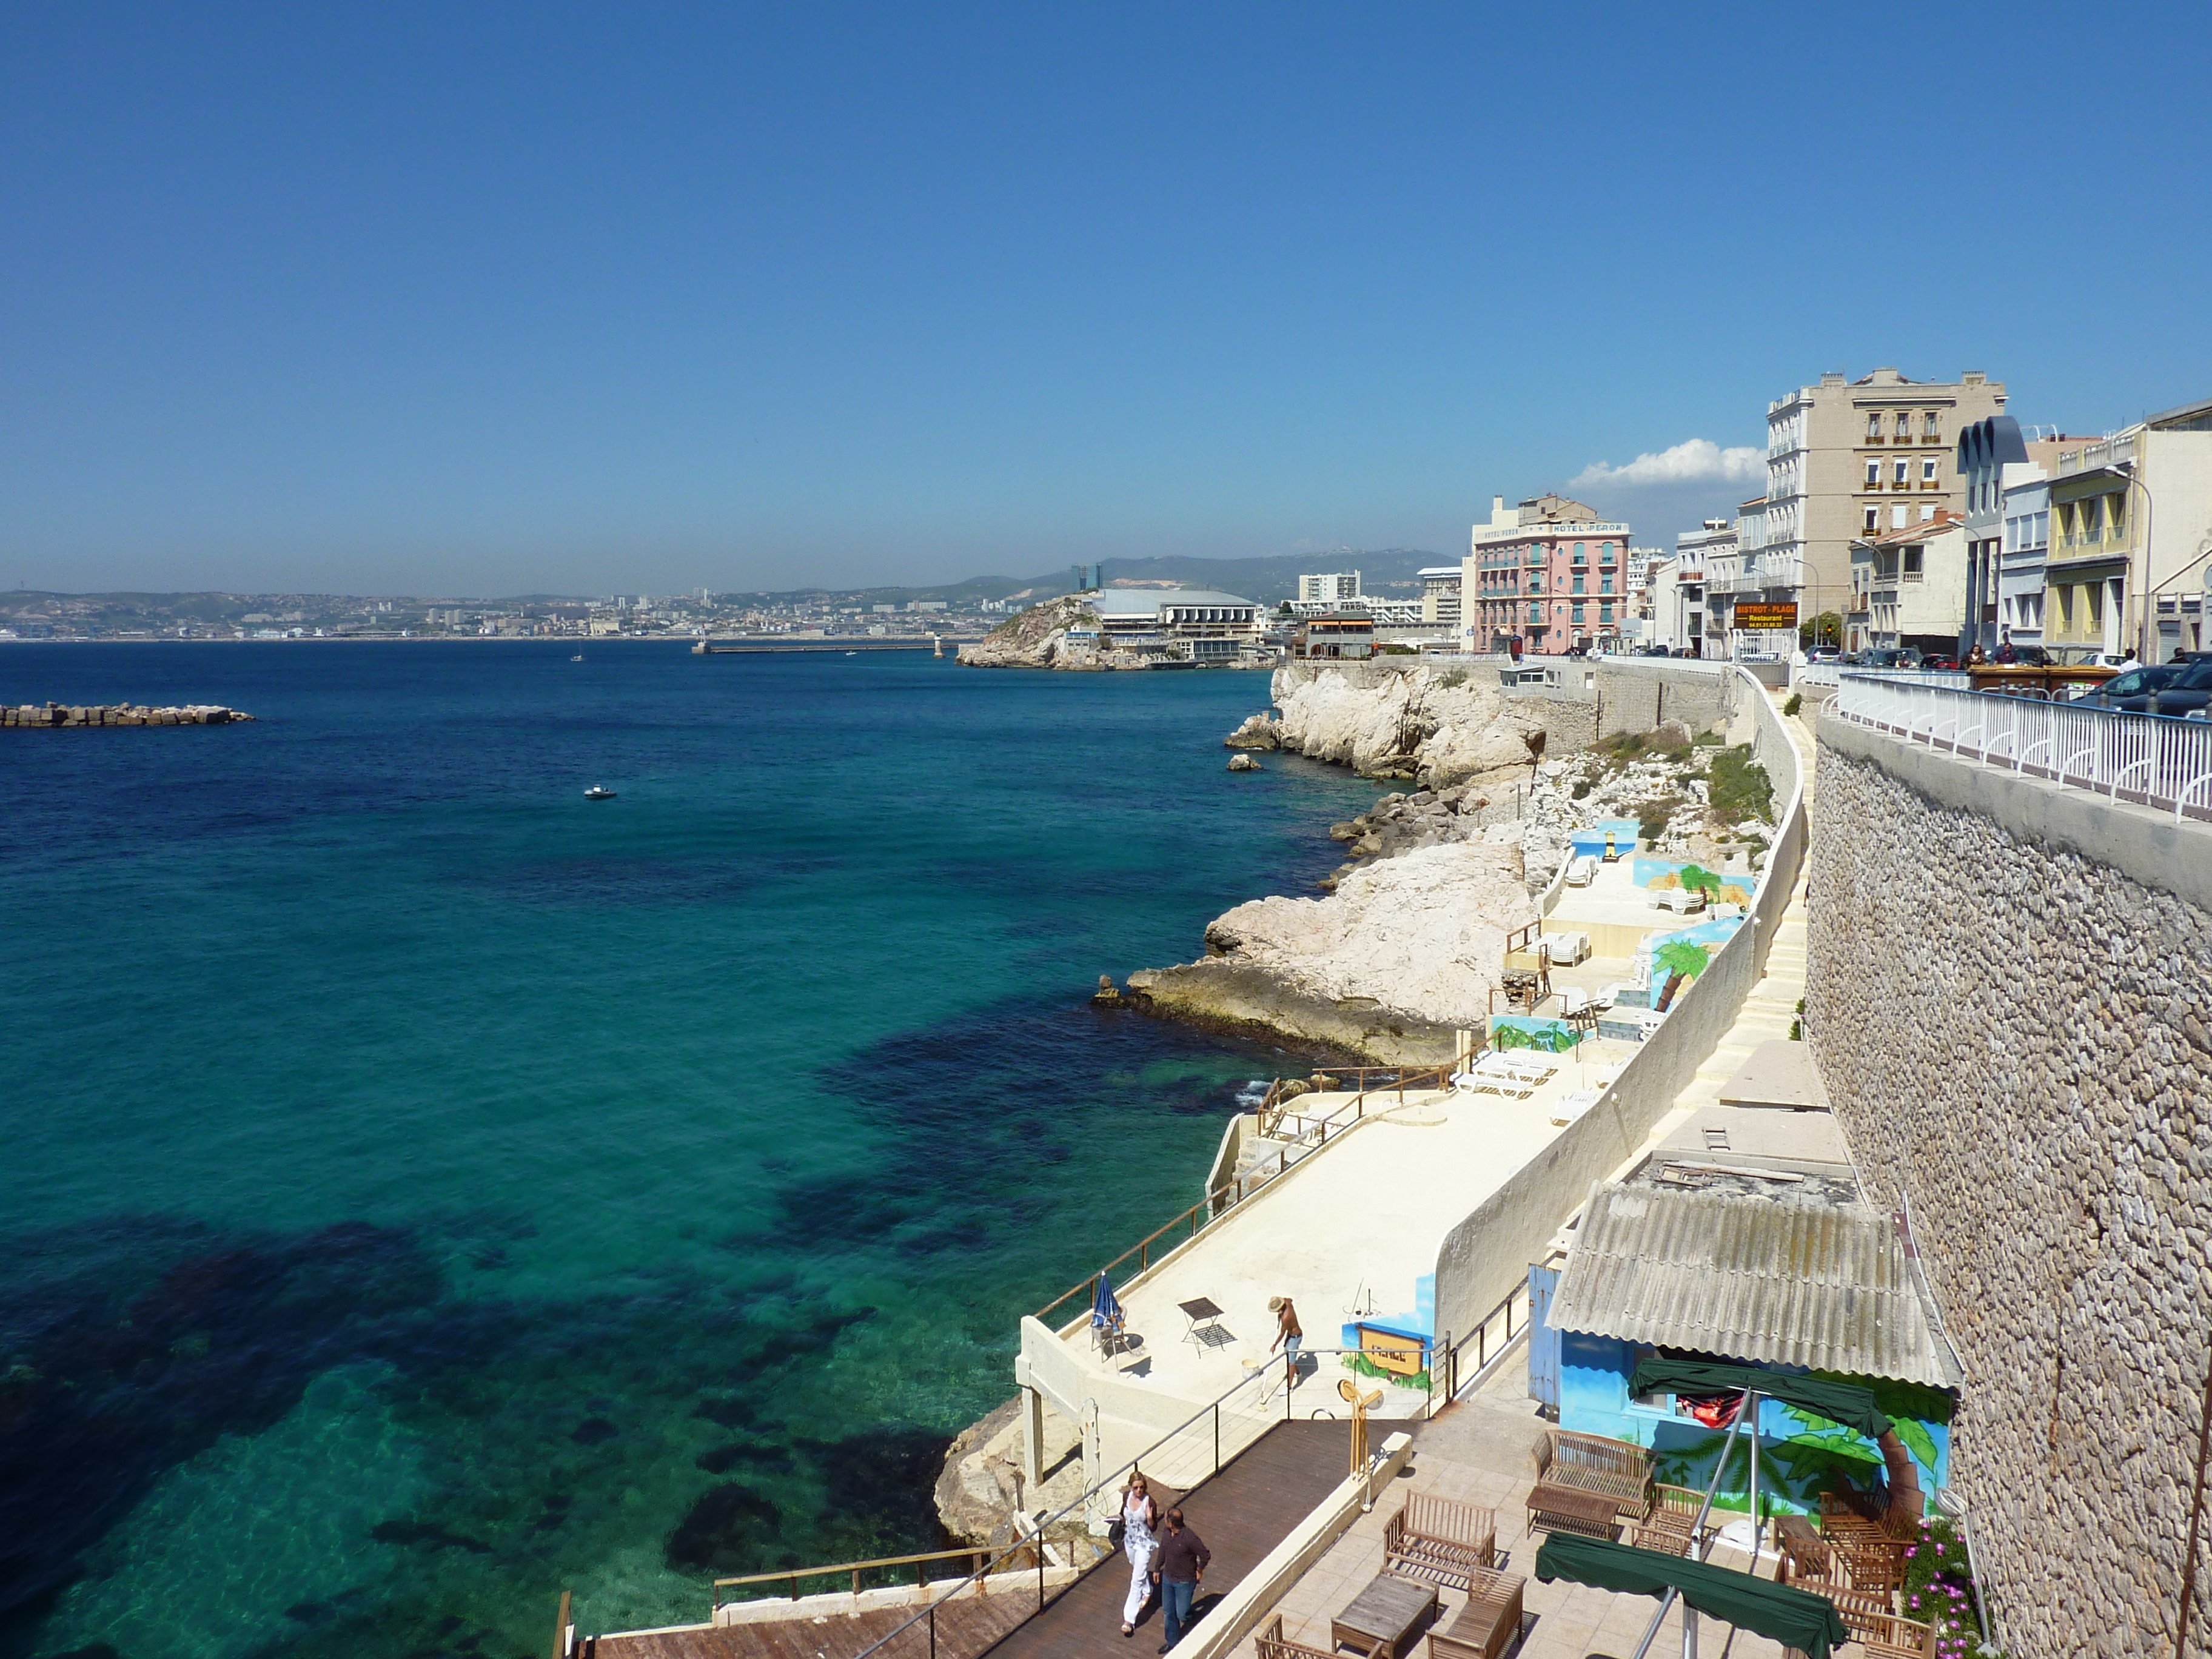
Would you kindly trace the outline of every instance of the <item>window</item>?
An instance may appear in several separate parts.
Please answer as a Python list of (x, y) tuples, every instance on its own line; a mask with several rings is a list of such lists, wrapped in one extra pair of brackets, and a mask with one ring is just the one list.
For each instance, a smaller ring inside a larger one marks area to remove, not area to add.
[(1601, 544), (1600, 552), (1601, 562), (1609, 564), (1614, 562), (1614, 544), (1608, 541)]
[(2107, 497), (2106, 520), (2116, 537), (2123, 532), (2125, 500), (2125, 494), (2115, 494)]
[(1576, 625), (1582, 625), (1585, 621), (1585, 605), (1581, 603), (1576, 603), (1571, 609), (1571, 623)]
[(1921, 522), (1928, 522), (1933, 520), (1937, 509), (1933, 504), (1923, 504), (1919, 509), (1919, 519)]
[(1897, 437), (1901, 441), (1909, 439), (1911, 428), (1912, 416), (1909, 411), (1901, 411), (1897, 414), (1895, 421), (1895, 429)]
[(1923, 413), (1923, 434), (1925, 439), (1933, 441), (1941, 438), (1941, 418), (1938, 411), (1929, 410)]
[(1611, 594), (1613, 591), (1613, 576), (1609, 573), (1601, 575), (1601, 586), (1599, 591), (1602, 594)]
[(1869, 414), (1867, 421), (1867, 435), (1869, 441), (1881, 442), (1882, 436), (1882, 416), (1877, 412)]
[(1577, 542), (1573, 547), (1573, 562), (1579, 567), (1586, 562), (1586, 544)]
[(2032, 514), (2031, 546), (2047, 546), (2049, 537), (2049, 513), (2045, 510)]
[[(1935, 458), (1924, 459), (1921, 464), (1921, 480), (1923, 485), (1933, 485), (1937, 479), (1938, 464)], [(1984, 486), (1984, 506), (1987, 507), (1987, 487)]]
[(1585, 592), (1585, 577), (1583, 574), (1577, 572), (1572, 575), (1572, 592), (1578, 596)]
[(1613, 608), (1612, 603), (1601, 603), (1600, 606), (1600, 621), (1601, 624), (1610, 624), (1614, 621)]
[(1915, 545), (1905, 548), (1903, 554), (1903, 577), (1905, 581), (1916, 581), (1923, 579), (1924, 573), (1924, 547)]
[(1865, 486), (1869, 489), (1879, 489), (1881, 464), (1878, 460), (1869, 459), (1865, 464)]
[(1879, 507), (1869, 506), (1863, 508), (1863, 530), (1869, 533), (1875, 532), (1879, 527)]
[(1897, 505), (1892, 508), (1891, 524), (1893, 528), (1902, 528), (1907, 526), (1909, 508), (1903, 505)]
[(1543, 613), (1541, 605), (1529, 605), (1528, 619), (1530, 623), (1540, 623)]
[(1898, 460), (1893, 464), (1893, 481), (1895, 487), (1902, 488), (1907, 485), (1911, 462), (1905, 460)]

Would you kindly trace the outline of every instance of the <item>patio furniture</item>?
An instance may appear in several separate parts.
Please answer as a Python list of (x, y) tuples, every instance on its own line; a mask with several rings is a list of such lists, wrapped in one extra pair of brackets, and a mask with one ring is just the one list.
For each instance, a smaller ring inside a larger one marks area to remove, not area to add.
[(1677, 914), (1692, 914), (1702, 910), (1707, 902), (1703, 890), (1674, 888), (1652, 890), (1650, 902), (1651, 907), (1668, 910)]
[(1576, 965), (1588, 959), (1590, 954), (1590, 943), (1587, 931), (1575, 930), (1544, 935), (1549, 961), (1553, 965), (1569, 966)]
[(1678, 1556), (1687, 1555), (1697, 1540), (1696, 1518), (1704, 1504), (1703, 1493), (1679, 1486), (1655, 1484), (1650, 1510), (1633, 1528), (1628, 1541), (1634, 1547)]
[(1218, 1323), (1224, 1311), (1209, 1298), (1200, 1297), (1179, 1303), (1177, 1306), (1185, 1315), (1188, 1322), (1185, 1340), (1205, 1348), (1224, 1346), (1236, 1340)]
[(1936, 1632), (1933, 1623), (1915, 1620), (1896, 1613), (1866, 1613), (1855, 1624), (1851, 1613), (1844, 1612), (1845, 1623), (1858, 1638), (1869, 1659), (1933, 1659), (1936, 1653)]
[(1639, 1519), (1648, 1515), (1653, 1504), (1650, 1450), (1632, 1442), (1553, 1428), (1548, 1431), (1532, 1453), (1540, 1484), (1582, 1490), (1611, 1498), (1620, 1514)]
[(1620, 1531), (1619, 1504), (1612, 1497), (1579, 1488), (1539, 1481), (1530, 1491), (1528, 1499), (1528, 1532), (1572, 1532), (1608, 1541), (1618, 1541)]
[(1437, 1592), (1431, 1584), (1383, 1572), (1377, 1575), (1332, 1621), (1332, 1647), (1351, 1646), (1374, 1659), (1401, 1659), (1405, 1645), (1422, 1620), (1431, 1613), (1437, 1605)]
[(1571, 1124), (1594, 1107), (1603, 1093), (1601, 1090), (1590, 1089), (1570, 1091), (1561, 1097), (1553, 1109), (1550, 1121), (1554, 1126), (1564, 1127)]
[(1475, 1571), (1468, 1602), (1446, 1632), (1431, 1633), (1428, 1638), (1429, 1659), (1497, 1659), (1519, 1635), (1522, 1620), (1525, 1578), (1520, 1575), (1481, 1567)]
[(1906, 1549), (1911, 1546), (1914, 1534), (1895, 1531), (1885, 1520), (1869, 1518), (1845, 1496), (1826, 1492), (1820, 1495), (1821, 1513), (1820, 1526), (1822, 1537), (1843, 1559), (1850, 1583), (1856, 1587), (1888, 1591), (1903, 1583)]
[(1494, 1566), (1495, 1510), (1425, 1493), (1410, 1493), (1404, 1505), (1385, 1523), (1385, 1570), (1453, 1588), (1470, 1590), (1475, 1576)]
[(1284, 1636), (1282, 1618), (1279, 1613), (1274, 1616), (1267, 1628), (1255, 1634), (1255, 1644), (1258, 1659), (1334, 1659), (1319, 1649), (1289, 1640)]

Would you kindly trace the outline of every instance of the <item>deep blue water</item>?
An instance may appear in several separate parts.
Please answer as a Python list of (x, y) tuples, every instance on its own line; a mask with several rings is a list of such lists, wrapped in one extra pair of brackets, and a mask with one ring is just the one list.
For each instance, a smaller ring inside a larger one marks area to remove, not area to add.
[(586, 1631), (702, 1618), (713, 1575), (935, 1546), (929, 1489), (946, 1437), (1009, 1394), (1015, 1321), (1194, 1199), (1237, 1087), (1287, 1066), (1273, 1051), (1085, 1004), (1098, 974), (1189, 958), (1221, 908), (1265, 891), (1302, 893), (1335, 861), (1324, 827), (1372, 799), (1367, 785), (1287, 757), (1256, 777), (1226, 774), (1221, 736), (1268, 695), (1259, 675), (981, 673), (915, 654), (695, 659), (681, 646), (422, 645), (18, 646), (0, 650), (0, 702), (228, 702), (262, 718), (234, 728), (0, 732), (7, 881), (0, 889), (0, 1654), (169, 1656), (542, 1652), (558, 1590), (573, 1587)]

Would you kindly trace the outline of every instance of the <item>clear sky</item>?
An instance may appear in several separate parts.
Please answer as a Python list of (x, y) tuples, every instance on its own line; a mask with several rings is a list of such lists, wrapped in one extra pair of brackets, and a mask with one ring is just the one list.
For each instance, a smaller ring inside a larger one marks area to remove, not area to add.
[[(2212, 390), (2212, 7), (1904, 6), (487, 6), (14, 5), (0, 15), (0, 586), (475, 592), (776, 586), (1036, 574), (1084, 558), (1416, 545), (1455, 555), (1490, 499), (1568, 485), (1656, 541), (1760, 488), (1718, 452), (1762, 444), (1765, 403), (1827, 369), (2003, 378), (2019, 419), (2097, 431)], [(1657, 485), (1593, 474), (1699, 441)]]

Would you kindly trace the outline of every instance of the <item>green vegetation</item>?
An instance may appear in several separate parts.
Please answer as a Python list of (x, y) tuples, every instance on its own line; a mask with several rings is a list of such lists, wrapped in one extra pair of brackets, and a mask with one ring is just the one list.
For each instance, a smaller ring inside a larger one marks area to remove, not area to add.
[(1468, 678), (1468, 672), (1465, 669), (1455, 668), (1444, 672), (1436, 682), (1439, 688), (1454, 688), (1464, 684)]
[(1592, 792), (1594, 786), (1592, 780), (1586, 776), (1577, 779), (1570, 790), (1571, 799), (1578, 801), (1584, 799)]
[(1644, 848), (1651, 847), (1663, 832), (1673, 813), (1686, 804), (1686, 799), (1679, 795), (1671, 795), (1646, 804), (1640, 811), (1638, 821), (1639, 836)]
[(1740, 744), (1723, 750), (1714, 757), (1711, 769), (1710, 805), (1715, 818), (1732, 824), (1751, 817), (1771, 823), (1773, 785), (1766, 770), (1752, 760), (1750, 744)]
[(1905, 1616), (1936, 1626), (1936, 1653), (1944, 1659), (1983, 1659), (1991, 1651), (1982, 1647), (1976, 1605), (1977, 1593), (1966, 1545), (1949, 1517), (1938, 1515), (1923, 1519), (1920, 1540), (1907, 1549), (1902, 1601)]
[(1784, 703), (1783, 712), (1785, 717), (1794, 718), (1800, 713), (1802, 706), (1802, 695), (1793, 692)]

